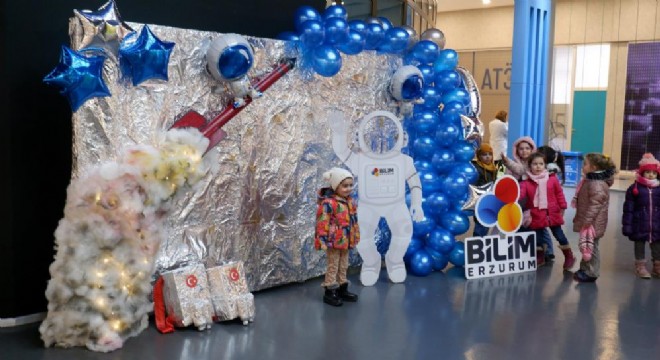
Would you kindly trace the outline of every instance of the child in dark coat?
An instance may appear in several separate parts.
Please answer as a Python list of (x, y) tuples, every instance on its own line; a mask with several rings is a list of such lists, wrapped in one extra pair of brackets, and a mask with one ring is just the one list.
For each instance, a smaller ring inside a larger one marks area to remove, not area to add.
[[(478, 178), (475, 186), (482, 186), (495, 181), (497, 177), (497, 168), (493, 160), (493, 156), (494, 156), (492, 147), (487, 143), (482, 143), (476, 152), (476, 160), (471, 161), (478, 173)], [(481, 237), (488, 234), (489, 228), (486, 227), (479, 222), (476, 216), (474, 218), (474, 227), (473, 236), (477, 237)]]
[(660, 192), (658, 176), (660, 164), (651, 153), (646, 153), (639, 163), (639, 168), (636, 173), (636, 181), (627, 190), (623, 207), (622, 230), (624, 235), (634, 242), (635, 272), (638, 277), (648, 280), (651, 276), (646, 267), (645, 250), (646, 242), (650, 245), (653, 264), (652, 276), (660, 278)]

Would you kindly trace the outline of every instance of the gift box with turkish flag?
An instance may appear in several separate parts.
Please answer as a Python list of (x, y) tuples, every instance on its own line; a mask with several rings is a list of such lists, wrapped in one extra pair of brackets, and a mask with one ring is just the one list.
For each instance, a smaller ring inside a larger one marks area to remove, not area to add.
[[(206, 271), (202, 264), (196, 264), (163, 273), (161, 277), (162, 287), (162, 297), (167, 315), (166, 322), (168, 326), (185, 327), (192, 324), (200, 330), (209, 329), (213, 321), (213, 311)], [(171, 332), (164, 329), (160, 329), (158, 322), (158, 313), (157, 316), (157, 325), (162, 332)], [(155, 298), (156, 305), (160, 302)], [(154, 296), (158, 296), (156, 290)]]
[(207, 274), (211, 292), (211, 298), (215, 314), (214, 320), (221, 321), (232, 320), (238, 318), (242, 320), (244, 325), (254, 320), (255, 311), (254, 298), (253, 294), (249, 292), (244, 273), (243, 261), (237, 261), (207, 269)]

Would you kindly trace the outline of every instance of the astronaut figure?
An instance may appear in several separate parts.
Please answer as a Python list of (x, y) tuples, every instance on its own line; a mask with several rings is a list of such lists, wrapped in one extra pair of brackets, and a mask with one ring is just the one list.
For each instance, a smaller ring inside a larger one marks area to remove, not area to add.
[[(335, 153), (350, 169), (357, 176), (359, 189), (358, 218), (362, 238), (357, 247), (359, 253), (363, 260), (360, 276), (363, 286), (372, 286), (378, 281), (381, 265), (381, 257), (374, 240), (375, 233), (381, 216), (385, 218), (392, 233), (389, 249), (385, 256), (385, 261), (389, 278), (394, 283), (400, 283), (406, 280), (406, 270), (403, 258), (407, 250), (413, 231), (411, 218), (417, 222), (423, 219), (421, 182), (414, 166), (412, 158), (401, 153), (404, 134), (401, 124), (394, 114), (386, 111), (376, 111), (369, 114), (361, 120), (358, 131), (360, 152), (352, 152), (347, 143), (347, 123), (342, 113), (337, 111), (329, 114), (329, 120), (332, 131), (332, 142)], [(411, 193), (411, 206), (409, 212), (406, 204), (405, 191), (405, 182), (407, 182)]]
[(248, 71), (252, 68), (254, 60), (254, 52), (252, 47), (245, 38), (237, 34), (225, 34), (214, 39), (211, 43), (206, 53), (207, 69), (214, 78), (220, 81), (228, 82), (234, 97), (233, 105), (236, 109), (245, 105), (245, 97), (249, 96), (253, 99), (261, 97), (262, 93), (253, 87), (247, 75)]

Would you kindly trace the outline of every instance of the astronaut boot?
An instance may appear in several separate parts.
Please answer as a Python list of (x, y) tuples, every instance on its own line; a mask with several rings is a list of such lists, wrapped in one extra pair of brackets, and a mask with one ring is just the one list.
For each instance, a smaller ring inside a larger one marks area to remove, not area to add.
[(363, 260), (360, 275), (360, 281), (365, 286), (373, 286), (377, 281), (379, 277), (381, 265), (381, 256), (372, 240), (374, 239), (361, 239), (357, 246), (358, 251)]
[(259, 98), (263, 96), (263, 93), (260, 91), (256, 89), (252, 88), (249, 93), (251, 98), (254, 99)]
[(235, 97), (234, 100), (233, 104), (234, 108), (239, 108), (244, 106), (245, 105), (245, 101), (243, 98)]
[(389, 249), (385, 256), (385, 261), (389, 278), (394, 283), (401, 283), (405, 281), (407, 274), (403, 257), (407, 249), (410, 239), (397, 239), (393, 236), (392, 238)]

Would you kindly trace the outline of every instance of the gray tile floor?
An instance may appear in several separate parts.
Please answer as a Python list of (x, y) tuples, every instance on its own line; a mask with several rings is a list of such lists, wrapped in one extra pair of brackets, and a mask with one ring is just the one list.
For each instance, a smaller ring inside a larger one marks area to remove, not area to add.
[[(410, 276), (405, 284), (394, 285), (386, 281), (385, 271), (375, 287), (363, 288), (354, 273), (352, 289), (361, 296), (359, 301), (336, 309), (322, 303), (321, 278), (256, 293), (257, 320), (247, 327), (235, 322), (218, 324), (206, 333), (187, 328), (168, 335), (161, 335), (152, 326), (136, 338), (129, 339), (123, 348), (110, 354), (99, 354), (83, 349), (44, 349), (38, 335), (38, 324), (0, 330), (0, 359), (199, 359), (203, 358), (228, 359), (548, 359), (660, 359), (660, 279), (642, 280), (633, 276), (633, 245), (620, 234), (620, 216), (624, 193), (612, 191), (609, 229), (601, 245), (603, 257), (602, 277), (594, 284), (576, 284), (561, 267), (563, 259), (559, 252), (555, 265), (543, 267), (536, 272), (478, 280), (465, 281), (461, 268), (453, 268), (422, 278)], [(577, 238), (567, 226), (567, 234), (573, 248), (577, 251)], [(572, 197), (574, 189), (565, 188), (567, 198)], [(569, 223), (574, 214), (570, 209), (565, 215)]]

